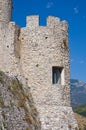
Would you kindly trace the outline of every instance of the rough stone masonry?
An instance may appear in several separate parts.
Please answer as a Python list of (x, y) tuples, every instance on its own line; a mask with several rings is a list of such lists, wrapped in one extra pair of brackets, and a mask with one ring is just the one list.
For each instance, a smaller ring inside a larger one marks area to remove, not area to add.
[(34, 104), (37, 110), (39, 118), (41, 123), (41, 127), (40, 130), (78, 130), (78, 126), (73, 113), (72, 109), (70, 105), (70, 69), (69, 67), (70, 63), (69, 56), (68, 35), (68, 25), (66, 21), (60, 21), (60, 19), (56, 17), (49, 16), (47, 19), (47, 25), (45, 26), (40, 26), (39, 23), (39, 16), (28, 16), (27, 18), (26, 27), (20, 28), (15, 22), (11, 22), (12, 6), (12, 0), (0, 0), (0, 70), (4, 72), (8, 75), (13, 77), (14, 76), (18, 78), (22, 83), (23, 84), (27, 84), (29, 88), (33, 98)]

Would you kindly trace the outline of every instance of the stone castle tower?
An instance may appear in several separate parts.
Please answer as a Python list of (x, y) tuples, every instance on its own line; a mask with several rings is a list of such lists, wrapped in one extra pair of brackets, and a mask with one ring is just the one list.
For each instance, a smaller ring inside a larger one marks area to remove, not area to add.
[(20, 79), (23, 85), (26, 81), (28, 85), (32, 95), (34, 102), (35, 105), (39, 114), (39, 116), (41, 123), (41, 130), (78, 130), (77, 122), (76, 121), (71, 107), (70, 106), (70, 78), (69, 57), (68, 36), (68, 25), (66, 21), (60, 21), (60, 19), (56, 17), (49, 16), (47, 19), (47, 25), (45, 26), (39, 26), (39, 16), (28, 16), (27, 18), (26, 27), (22, 28), (18, 27), (15, 22), (11, 22), (12, 2), (11, 0), (0, 0), (0, 69), (10, 76), (16, 76)]

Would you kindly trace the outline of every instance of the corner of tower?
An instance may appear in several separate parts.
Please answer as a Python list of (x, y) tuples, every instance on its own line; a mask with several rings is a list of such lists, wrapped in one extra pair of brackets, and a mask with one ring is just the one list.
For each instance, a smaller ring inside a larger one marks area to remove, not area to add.
[(68, 25), (67, 21), (63, 20), (62, 22), (59, 17), (49, 16), (48, 15), (47, 22), (47, 26), (50, 28), (54, 28), (55, 29), (59, 28), (65, 31), (68, 31)]
[(67, 32), (68, 30), (68, 22), (64, 20), (64, 21), (61, 22), (61, 26), (62, 30), (63, 30)]
[(5, 23), (6, 24), (10, 22), (12, 17), (12, 0), (0, 0), (0, 23)]

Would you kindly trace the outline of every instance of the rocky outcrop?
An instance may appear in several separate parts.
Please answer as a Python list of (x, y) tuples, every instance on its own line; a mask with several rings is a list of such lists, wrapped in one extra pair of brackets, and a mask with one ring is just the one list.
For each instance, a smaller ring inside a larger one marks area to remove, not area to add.
[(2, 72), (0, 72), (0, 130), (39, 130), (41, 129), (41, 125), (38, 117), (38, 113), (34, 105), (34, 104), (29, 88), (27, 90), (23, 88), (23, 86), (19, 81), (17, 78), (13, 77), (9, 77)]

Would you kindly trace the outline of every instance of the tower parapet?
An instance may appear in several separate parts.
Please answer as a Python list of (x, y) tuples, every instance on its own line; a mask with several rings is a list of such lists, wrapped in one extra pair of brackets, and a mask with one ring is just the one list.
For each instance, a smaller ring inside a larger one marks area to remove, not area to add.
[(60, 19), (57, 17), (49, 16), (47, 19), (47, 26), (51, 27), (55, 27), (59, 25), (60, 23)]
[(12, 0), (0, 0), (0, 22), (5, 23), (9, 23), (11, 21), (12, 7)]
[(33, 16), (27, 16), (26, 22), (27, 20), (26, 26), (32, 29), (33, 28), (39, 26), (39, 16), (37, 15)]
[[(63, 20), (65, 21), (61, 21), (60, 18), (52, 16), (49, 16), (46, 21), (46, 26), (43, 27), (47, 27), (52, 29), (56, 29), (60, 28), (62, 30), (66, 32), (68, 31), (68, 25), (67, 21)], [(28, 27), (30, 29), (37, 28), (35, 27), (40, 27), (41, 26), (40, 23), (40, 17), (38, 15), (34, 15), (32, 16), (27, 16), (26, 21), (26, 27)]]

